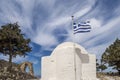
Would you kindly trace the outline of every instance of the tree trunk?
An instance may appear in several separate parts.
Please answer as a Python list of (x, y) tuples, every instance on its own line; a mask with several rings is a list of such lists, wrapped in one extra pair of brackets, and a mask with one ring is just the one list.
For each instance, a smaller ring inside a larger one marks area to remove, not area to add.
[(118, 74), (120, 75), (120, 70), (118, 70)]
[(12, 55), (10, 53), (9, 58), (9, 69), (11, 73), (12, 65)]
[(9, 63), (12, 63), (12, 55), (10, 53), (9, 58)]

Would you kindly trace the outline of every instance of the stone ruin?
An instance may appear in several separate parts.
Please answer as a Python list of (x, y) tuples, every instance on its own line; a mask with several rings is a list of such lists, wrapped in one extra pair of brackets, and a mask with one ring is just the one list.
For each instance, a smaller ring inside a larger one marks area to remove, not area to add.
[[(9, 65), (10, 65), (8, 61), (2, 60), (0, 60), (0, 80), (35, 80), (38, 78), (34, 76), (34, 72), (32, 63), (28, 62), (24, 62), (20, 64), (12, 63), (12, 67), (13, 68), (9, 69)], [(27, 74), (26, 70), (27, 66), (29, 68), (29, 72)]]
[(28, 75), (29, 74), (33, 76), (34, 76), (33, 65), (31, 62), (24, 62), (22, 63), (21, 63), (19, 67), (22, 72), (25, 73), (26, 71), (27, 66), (29, 69)]

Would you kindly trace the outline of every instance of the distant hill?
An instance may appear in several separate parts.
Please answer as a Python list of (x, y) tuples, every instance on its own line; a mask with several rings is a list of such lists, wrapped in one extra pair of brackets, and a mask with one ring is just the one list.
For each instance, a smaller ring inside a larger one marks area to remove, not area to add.
[[(38, 78), (27, 73), (23, 73), (20, 69), (19, 71), (19, 65), (20, 64), (12, 63), (12, 69), (9, 69), (8, 65), (9, 67), (9, 62), (4, 60), (0, 60), (0, 80), (27, 80), (32, 79), (36, 79)], [(11, 71), (10, 72), (10, 70), (11, 70)]]

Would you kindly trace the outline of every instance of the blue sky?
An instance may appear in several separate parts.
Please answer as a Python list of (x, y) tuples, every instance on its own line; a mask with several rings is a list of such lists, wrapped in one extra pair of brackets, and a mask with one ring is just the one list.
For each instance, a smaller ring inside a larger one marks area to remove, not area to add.
[[(31, 44), (29, 45), (33, 47), (33, 50), (28, 56), (24, 57), (26, 58), (17, 56), (17, 58), (13, 59), (13, 63), (14, 62), (20, 63), (24, 61), (28, 61), (33, 62), (34, 65), (35, 75), (40, 75), (40, 67), (41, 57), (43, 56), (50, 55), (53, 49), (59, 44), (63, 42), (70, 41), (72, 41), (72, 36), (71, 15), (75, 15), (74, 20), (77, 22), (88, 20), (91, 22), (92, 31), (90, 33), (78, 34), (75, 35), (75, 42), (76, 42), (86, 48), (88, 52), (95, 54), (96, 54), (97, 58), (100, 58), (101, 54), (104, 52), (105, 48), (109, 46), (116, 38), (120, 38), (120, 10), (120, 0), (0, 0), (0, 26), (5, 24), (7, 23), (11, 23), (18, 22), (18, 23), (21, 27), (22, 31), (26, 34), (26, 37), (31, 38)], [(8, 59), (8, 56), (6, 56), (0, 55), (1, 60), (2, 59)]]

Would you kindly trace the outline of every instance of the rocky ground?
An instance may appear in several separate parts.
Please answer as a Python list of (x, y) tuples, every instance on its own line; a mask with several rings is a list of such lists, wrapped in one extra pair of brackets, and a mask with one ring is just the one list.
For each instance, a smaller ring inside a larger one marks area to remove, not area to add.
[(120, 76), (119, 75), (107, 74), (102, 73), (98, 73), (97, 76), (100, 80), (120, 80)]
[(18, 69), (18, 66), (20, 65), (13, 63), (12, 65), (12, 69), (9, 69), (8, 65), (10, 64), (6, 61), (2, 60), (0, 60), (0, 80), (33, 80), (38, 78), (27, 73), (24, 73)]

